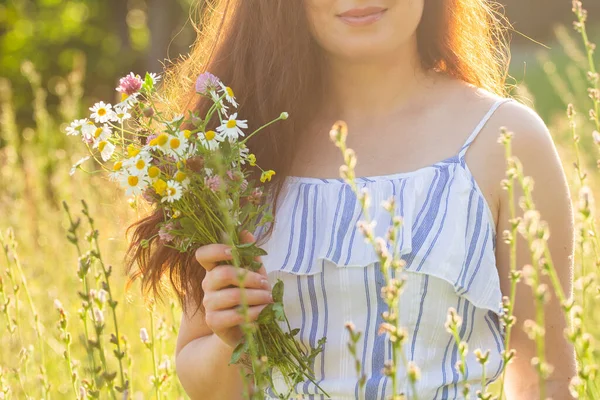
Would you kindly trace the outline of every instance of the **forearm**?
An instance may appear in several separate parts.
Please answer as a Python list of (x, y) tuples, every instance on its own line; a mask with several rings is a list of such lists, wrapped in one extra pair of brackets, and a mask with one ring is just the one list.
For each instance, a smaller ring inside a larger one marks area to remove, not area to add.
[(210, 335), (193, 340), (181, 349), (176, 358), (176, 371), (182, 386), (192, 400), (199, 399), (205, 400), (218, 399), (243, 399), (244, 385), (240, 365), (228, 365), (233, 349), (215, 335)]
[[(545, 393), (548, 398), (557, 399), (572, 399), (568, 388), (569, 384), (569, 380), (548, 380), (545, 384)], [(514, 388), (506, 390), (507, 399), (516, 400), (538, 400), (540, 397), (540, 391), (538, 385), (530, 385), (526, 388)]]

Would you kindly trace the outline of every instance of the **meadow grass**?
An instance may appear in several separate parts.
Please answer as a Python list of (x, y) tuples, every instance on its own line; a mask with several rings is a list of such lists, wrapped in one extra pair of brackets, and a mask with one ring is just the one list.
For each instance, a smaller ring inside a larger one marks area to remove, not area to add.
[[(79, 117), (77, 110), (83, 110), (81, 84), (84, 79), (84, 60), (80, 59), (71, 74), (54, 82), (53, 91), (59, 95), (60, 105), (58, 115), (50, 115), (45, 101), (48, 88), (40, 79), (31, 63), (23, 62), (22, 73), (31, 83), (34, 95), (31, 101), (35, 126), (18, 131), (12, 104), (14, 95), (7, 80), (0, 80), (0, 135), (5, 144), (0, 150), (0, 180), (3, 190), (0, 194), (0, 315), (0, 399), (101, 398), (158, 398), (171, 399), (186, 398), (175, 376), (174, 348), (182, 309), (173, 300), (157, 304), (142, 297), (137, 282), (126, 292), (123, 256), (127, 245), (125, 227), (145, 210), (124, 200), (119, 190), (94, 169), (91, 162), (82, 166), (91, 173), (69, 175), (70, 166), (84, 154), (77, 154), (75, 141), (66, 140), (63, 132), (65, 123)], [(587, 80), (587, 73), (593, 67), (576, 33), (566, 27), (557, 31), (557, 47), (550, 51), (540, 50), (531, 63), (523, 80), (517, 79), (516, 96), (537, 108), (549, 124), (572, 184), (571, 189), (578, 218), (575, 269), (575, 298), (583, 310), (577, 317), (582, 332), (573, 340), (580, 340), (587, 333), (592, 343), (600, 338), (598, 318), (594, 313), (600, 291), (596, 271), (600, 263), (600, 248), (596, 234), (593, 197), (600, 190), (595, 172), (598, 149), (592, 135), (598, 121), (588, 119), (588, 110), (599, 105), (590, 101), (589, 88), (599, 83)], [(584, 353), (574, 389), (583, 398), (597, 399), (595, 371), (598, 355), (580, 341), (577, 345)], [(528, 171), (516, 171), (513, 178), (518, 185)], [(565, 111), (569, 102), (578, 113)], [(517, 57), (513, 68), (520, 68)], [(518, 323), (513, 329), (523, 329)]]

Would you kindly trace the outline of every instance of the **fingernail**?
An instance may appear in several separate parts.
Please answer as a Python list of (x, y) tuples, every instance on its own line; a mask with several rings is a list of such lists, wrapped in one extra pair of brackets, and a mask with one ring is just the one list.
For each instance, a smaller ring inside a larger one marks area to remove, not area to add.
[(224, 250), (225, 255), (230, 256), (232, 253), (232, 249), (230, 248), (228, 248)]
[(268, 280), (264, 279), (261, 280), (261, 285), (265, 288), (269, 288), (269, 284)]

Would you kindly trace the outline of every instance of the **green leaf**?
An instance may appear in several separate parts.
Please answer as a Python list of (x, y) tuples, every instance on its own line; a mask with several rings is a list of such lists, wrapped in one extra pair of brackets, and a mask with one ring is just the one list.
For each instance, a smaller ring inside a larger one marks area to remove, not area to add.
[(282, 282), (279, 278), (277, 282), (274, 286), (272, 290), (273, 299), (275, 303), (280, 303), (283, 301), (284, 287), (283, 280)]
[(272, 303), (266, 306), (260, 313), (256, 321), (260, 324), (265, 324), (273, 321), (274, 317), (273, 308), (274, 304)]
[(237, 345), (232, 354), (229, 364), (234, 364), (238, 362), (241, 357), (248, 349), (248, 342), (246, 342), (243, 338), (242, 341)]
[(265, 250), (258, 248), (254, 242), (249, 244), (237, 245), (236, 248), (238, 249), (241, 260), (242, 266), (249, 266), (255, 271), (261, 267), (256, 268), (256, 264), (252, 264), (254, 263), (256, 257), (263, 256), (267, 254)]
[(249, 267), (252, 271), (256, 272), (262, 267), (262, 263), (254, 260), (250, 262)]
[(300, 329), (298, 328), (294, 328), (296, 329), (291, 330), (290, 334), (292, 337), (296, 335), (300, 332)]
[(154, 87), (154, 83), (149, 73), (147, 71), (146, 73), (144, 83), (145, 84), (143, 84), (147, 91), (151, 91)]
[(284, 308), (282, 303), (278, 302), (279, 303), (273, 303), (272, 308), (276, 319), (280, 321), (285, 321), (285, 317)]

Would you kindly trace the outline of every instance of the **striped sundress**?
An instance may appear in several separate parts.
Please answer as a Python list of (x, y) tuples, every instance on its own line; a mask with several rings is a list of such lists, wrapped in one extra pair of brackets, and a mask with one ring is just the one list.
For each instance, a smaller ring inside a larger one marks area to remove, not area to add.
[[(396, 213), (404, 219), (398, 242), (399, 252), (406, 263), (404, 270), (405, 283), (399, 306), (399, 318), (409, 335), (403, 353), (420, 368), (420, 377), (415, 387), (420, 400), (462, 398), (462, 378), (454, 367), (460, 356), (455, 340), (444, 328), (450, 306), (456, 309), (461, 318), (460, 337), (468, 343), (467, 378), (473, 396), (481, 387), (482, 369), (472, 352), (476, 349), (491, 350), (485, 370), (487, 381), (495, 380), (502, 369), (503, 329), (500, 323), (502, 297), (495, 258), (496, 236), (494, 219), (483, 195), (465, 161), (465, 155), (471, 144), (498, 107), (510, 99), (500, 99), (491, 108), (455, 156), (411, 172), (380, 176), (357, 178), (358, 187), (369, 190), (372, 200), (370, 215), (377, 223), (375, 230), (376, 236), (384, 236), (391, 222), (389, 214), (379, 205), (391, 196), (395, 197)], [(298, 340), (314, 348), (321, 337), (326, 336), (324, 351), (315, 358), (313, 367), (318, 384), (334, 399), (389, 399), (392, 392), (392, 379), (383, 374), (384, 363), (391, 358), (391, 347), (386, 335), (378, 332), (386, 306), (380, 295), (384, 280), (375, 252), (355, 226), (362, 218), (361, 207), (350, 187), (340, 179), (324, 179), (304, 177), (288, 177), (279, 203), (273, 234), (263, 247), (269, 253), (263, 259), (271, 285), (280, 279), (284, 282), (284, 308), (292, 328), (299, 328)], [(360, 391), (352, 356), (347, 347), (349, 335), (344, 326), (350, 320), (362, 334), (358, 347), (358, 356), (367, 381)], [(309, 380), (296, 386), (294, 398), (325, 399)], [(398, 363), (398, 391), (414, 399), (403, 363)], [(276, 373), (275, 387), (280, 393), (286, 390)], [(265, 394), (266, 399), (276, 398), (270, 388)]]

